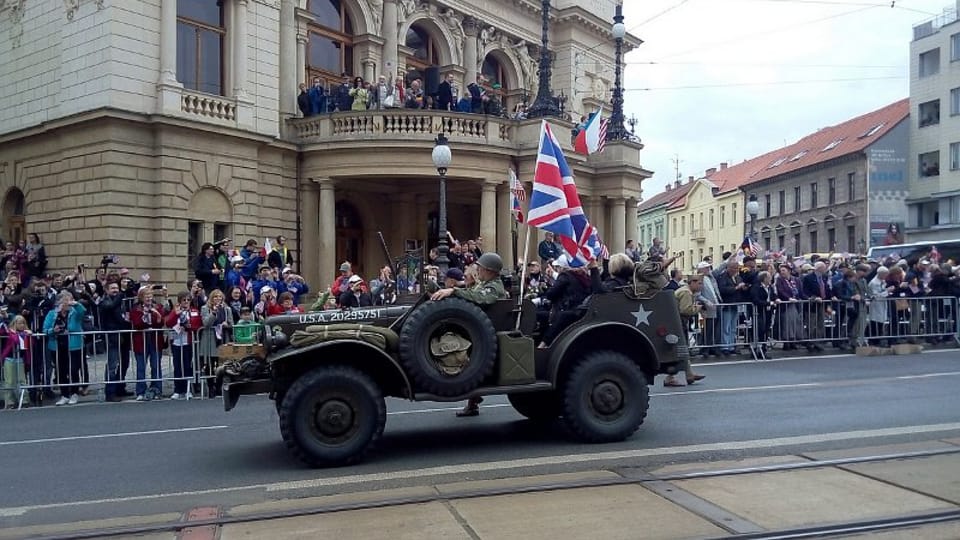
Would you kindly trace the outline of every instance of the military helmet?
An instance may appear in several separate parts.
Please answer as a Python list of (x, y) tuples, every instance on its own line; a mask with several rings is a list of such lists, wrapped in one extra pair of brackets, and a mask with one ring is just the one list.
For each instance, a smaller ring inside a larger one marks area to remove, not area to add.
[(480, 267), (496, 273), (501, 273), (503, 266), (502, 258), (497, 254), (493, 252), (486, 252), (481, 255), (477, 261), (476, 264)]

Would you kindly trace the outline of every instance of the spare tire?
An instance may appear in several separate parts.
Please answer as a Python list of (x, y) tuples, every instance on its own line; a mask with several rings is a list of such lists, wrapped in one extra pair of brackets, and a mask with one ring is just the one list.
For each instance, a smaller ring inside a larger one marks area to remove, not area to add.
[[(399, 356), (402, 364), (413, 381), (417, 390), (445, 397), (461, 396), (477, 388), (493, 371), (497, 354), (496, 332), (491, 321), (484, 311), (477, 305), (457, 297), (450, 297), (440, 301), (424, 303), (413, 310), (404, 322), (400, 331)], [(451, 331), (469, 341), (468, 360), (457, 373), (449, 373), (441, 369), (431, 351), (431, 340)]]

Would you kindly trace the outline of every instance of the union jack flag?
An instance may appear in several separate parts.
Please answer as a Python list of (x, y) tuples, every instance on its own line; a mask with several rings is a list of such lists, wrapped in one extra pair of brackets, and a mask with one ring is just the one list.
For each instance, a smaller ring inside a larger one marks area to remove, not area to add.
[(509, 168), (510, 188), (512, 195), (512, 212), (515, 218), (518, 223), (524, 223), (524, 217), (521, 205), (520, 203), (525, 200), (525, 191), (522, 185), (518, 179), (515, 170)]
[(581, 267), (597, 257), (601, 249), (598, 233), (585, 216), (576, 188), (572, 171), (568, 165), (560, 145), (547, 122), (543, 121), (530, 205), (528, 211), (528, 224), (535, 227), (554, 233), (569, 256), (571, 267)]

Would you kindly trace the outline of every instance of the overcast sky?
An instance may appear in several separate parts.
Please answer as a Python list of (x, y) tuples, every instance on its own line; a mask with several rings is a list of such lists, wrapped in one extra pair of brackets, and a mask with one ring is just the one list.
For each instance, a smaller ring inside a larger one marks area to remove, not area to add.
[[(881, 107), (909, 95), (909, 45), (914, 25), (941, 13), (945, 7), (955, 6), (955, 0), (897, 0), (893, 9), (890, 0), (624, 0), (625, 26), (646, 43), (626, 56), (625, 115), (637, 117), (636, 132), (646, 146), (640, 156), (644, 167), (655, 172), (653, 178), (642, 185), (646, 200), (663, 191), (663, 186), (675, 178), (674, 156), (679, 155), (681, 177), (702, 176), (705, 170), (723, 161), (734, 164), (795, 141), (809, 133)], [(790, 81), (822, 81), (841, 79), (848, 81), (754, 85)]]

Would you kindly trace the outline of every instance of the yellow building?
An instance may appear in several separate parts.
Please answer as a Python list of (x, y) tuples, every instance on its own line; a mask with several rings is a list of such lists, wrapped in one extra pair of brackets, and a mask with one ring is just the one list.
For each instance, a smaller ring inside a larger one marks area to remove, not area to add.
[(764, 155), (733, 166), (721, 163), (719, 169), (708, 169), (704, 177), (696, 180), (685, 196), (678, 199), (668, 207), (667, 212), (669, 237), (665, 241), (668, 254), (678, 257), (673, 265), (688, 274), (694, 272), (697, 263), (710, 255), (715, 265), (721, 263), (723, 252), (735, 252), (744, 239), (746, 217), (744, 192), (740, 188), (762, 169)]

